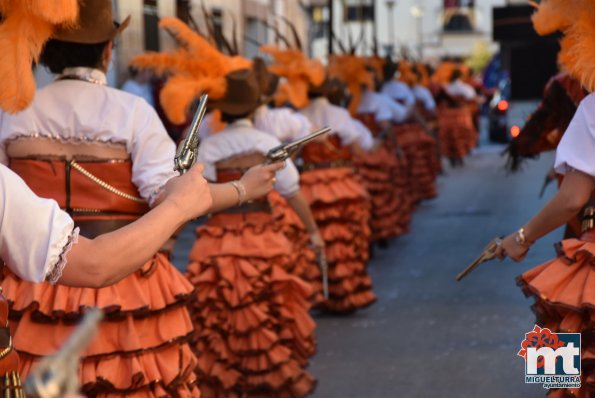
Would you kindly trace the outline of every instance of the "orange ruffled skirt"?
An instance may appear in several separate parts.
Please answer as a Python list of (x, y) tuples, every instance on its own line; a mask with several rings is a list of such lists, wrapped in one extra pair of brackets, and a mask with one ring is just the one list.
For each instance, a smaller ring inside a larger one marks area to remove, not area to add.
[(373, 241), (387, 239), (401, 235), (407, 230), (411, 211), (411, 198), (406, 189), (401, 190), (402, 186), (395, 186), (395, 181), (403, 171), (397, 157), (385, 145), (375, 150), (357, 155), (355, 159), (358, 174), (361, 178), (365, 187), (370, 195), (371, 201), (371, 217), (370, 224)]
[(413, 200), (417, 201), (433, 198), (437, 196), (436, 180), (438, 167), (437, 164), (437, 144), (435, 140), (423, 130), (422, 126), (418, 123), (407, 123), (400, 125), (393, 126), (393, 130), (396, 137), (396, 142), (403, 151), (408, 161)]
[(274, 191), (269, 194), (268, 198), (273, 211), (274, 217), (282, 222), (283, 227), (283, 231), (292, 246), (292, 262), (285, 264), (287, 272), (300, 278), (309, 284), (312, 290), (311, 302), (313, 306), (320, 304), (323, 299), (322, 284), (322, 276), (319, 264), (317, 262), (316, 254), (310, 244), (310, 237), (305, 227), (299, 217), (282, 196)]
[(157, 254), (140, 270), (111, 286), (100, 289), (78, 288), (25, 282), (9, 272), (4, 278), (2, 287), (11, 305), (10, 313), (14, 344), (21, 356), (21, 376), (26, 377), (41, 357), (55, 353), (72, 333), (85, 308), (94, 307), (103, 309), (106, 318), (100, 323), (97, 335), (82, 355), (79, 375), (83, 393), (90, 397), (168, 397), (172, 396), (199, 397), (199, 392), (195, 385), (194, 369), (197, 361), (187, 342), (191, 337), (193, 329), (191, 320), (185, 305), (193, 290), (192, 286), (162, 254)]
[(197, 289), (197, 297), (189, 304), (196, 330), (195, 347), (198, 357), (197, 375), (202, 397), (304, 397), (314, 389), (315, 381), (305, 369), (309, 359), (315, 353), (314, 322), (309, 315), (311, 290), (307, 283), (285, 271), (292, 260), (291, 245), (284, 234), (282, 222), (266, 211), (240, 214), (219, 214), (210, 218), (206, 224), (197, 229), (197, 240), (191, 252), (187, 275)]
[(377, 299), (372, 290), (372, 281), (367, 271), (370, 233), (369, 223), (370, 215), (370, 199), (365, 189), (351, 168), (338, 167), (310, 170), (302, 173), (300, 183), (304, 194), (308, 200), (326, 245), (326, 255), (329, 267), (328, 271), (329, 283), (329, 299), (323, 302), (319, 307), (324, 310), (341, 313), (348, 313), (371, 305)]
[(595, 232), (589, 232), (581, 237), (581, 240), (570, 239), (560, 242), (557, 247), (558, 257), (546, 263), (527, 271), (518, 278), (519, 285), (527, 295), (535, 298), (533, 309), (536, 315), (538, 324), (555, 332), (576, 333), (580, 331), (581, 335), (582, 363), (581, 361), (582, 386), (580, 390), (574, 389), (552, 391), (551, 396), (560, 397), (570, 396), (583, 397), (592, 397), (595, 391)]
[(442, 154), (451, 159), (462, 159), (477, 145), (478, 134), (473, 122), (472, 113), (467, 107), (453, 108), (447, 108), (443, 107), (438, 109), (439, 132)]

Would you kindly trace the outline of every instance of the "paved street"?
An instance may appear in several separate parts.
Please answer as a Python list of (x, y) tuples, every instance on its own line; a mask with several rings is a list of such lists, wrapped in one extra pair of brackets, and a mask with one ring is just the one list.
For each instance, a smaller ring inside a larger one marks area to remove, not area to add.
[[(516, 230), (546, 201), (537, 197), (544, 175), (553, 162), (552, 154), (529, 163), (522, 174), (507, 176), (503, 169), (504, 159), (499, 155), (503, 147), (484, 145), (467, 159), (465, 167), (457, 169), (446, 168), (447, 175), (439, 178), (439, 198), (423, 203), (416, 212), (410, 233), (393, 241), (388, 250), (378, 251), (370, 267), (379, 301), (371, 308), (346, 317), (316, 315), (319, 347), (310, 369), (319, 382), (314, 398), (350, 398), (434, 397), (449, 398), (478, 397), (487, 398), (542, 397), (546, 393), (539, 385), (524, 385), (524, 361), (516, 355), (525, 332), (532, 328), (534, 319), (530, 309), (531, 301), (525, 298), (515, 283), (515, 277), (523, 271), (554, 256), (552, 244), (561, 237), (561, 232), (554, 233), (536, 244), (522, 265), (510, 262), (485, 264), (460, 284), (453, 279), (481, 250), (492, 237)], [(184, 251), (193, 239), (189, 227), (182, 238), (176, 260), (183, 264)], [(552, 195), (555, 189), (552, 185), (548, 190), (546, 198)]]
[(411, 233), (395, 240), (387, 251), (379, 251), (370, 266), (379, 300), (373, 307), (349, 317), (317, 316), (319, 351), (310, 369), (320, 380), (315, 397), (325, 398), (370, 397), (379, 398), (402, 397), (461, 397), (544, 397), (544, 390), (539, 386), (524, 384), (524, 361), (516, 355), (525, 332), (532, 328), (534, 319), (529, 302), (515, 284), (515, 277), (523, 271), (552, 257), (554, 253), (552, 245), (562, 235), (558, 232), (539, 242), (521, 265), (510, 262), (486, 264), (459, 284), (453, 279), (481, 250), (492, 237), (514, 231), (545, 201), (537, 198), (544, 174), (553, 161), (552, 156), (544, 156), (539, 162), (531, 162), (521, 175), (506, 176), (502, 168), (503, 160), (499, 155), (500, 147), (488, 147), (480, 150), (469, 158), (464, 169), (447, 170), (448, 175), (439, 179), (440, 197), (423, 204), (415, 214)]

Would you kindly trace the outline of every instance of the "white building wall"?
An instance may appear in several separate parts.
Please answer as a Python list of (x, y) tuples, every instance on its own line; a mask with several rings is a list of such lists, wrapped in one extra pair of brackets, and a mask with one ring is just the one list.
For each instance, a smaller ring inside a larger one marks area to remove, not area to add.
[[(493, 51), (497, 51), (497, 45), (492, 40), (492, 7), (497, 6), (504, 6), (512, 0), (475, 0), (475, 7), (476, 28), (474, 32), (450, 33), (442, 32), (443, 0), (396, 0), (391, 13), (385, 0), (374, 0), (376, 19), (375, 23), (345, 22), (343, 14), (343, 0), (334, 0), (334, 25), (335, 34), (347, 43), (350, 30), (353, 38), (358, 38), (363, 28), (366, 39), (365, 45), (358, 47), (358, 53), (370, 54), (374, 31), (377, 36), (381, 55), (386, 55), (386, 46), (392, 44), (396, 55), (401, 48), (405, 48), (418, 59), (421, 45), (421, 52), (424, 58), (435, 58), (445, 56), (467, 56), (476, 41), (486, 41), (490, 43)], [(324, 39), (312, 44), (314, 55), (322, 59), (326, 58), (327, 46)], [(421, 17), (414, 16), (416, 10), (421, 12)], [(523, 3), (525, 0), (513, 0)], [(340, 51), (336, 45), (334, 51)], [(394, 36), (391, 38), (391, 28)]]

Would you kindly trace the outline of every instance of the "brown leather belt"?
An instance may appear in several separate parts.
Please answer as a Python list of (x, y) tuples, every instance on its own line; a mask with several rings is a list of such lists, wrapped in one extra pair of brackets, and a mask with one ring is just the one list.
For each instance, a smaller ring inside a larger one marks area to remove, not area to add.
[(312, 163), (306, 163), (300, 166), (300, 171), (306, 171), (322, 169), (337, 168), (349, 168), (353, 167), (353, 162), (348, 160), (338, 160), (330, 162)]
[(11, 346), (11, 342), (10, 331), (8, 327), (0, 327), (0, 350), (2, 350)]
[(133, 222), (133, 219), (108, 219), (104, 220), (78, 220), (75, 222), (76, 226), (80, 228), (80, 235), (90, 239), (93, 239), (100, 235), (107, 233), (112, 232), (129, 224)]
[(256, 212), (262, 212), (271, 213), (272, 211), (270, 204), (267, 202), (252, 202), (250, 203), (246, 203), (240, 206), (233, 207), (225, 210), (219, 213), (228, 214), (242, 214)]

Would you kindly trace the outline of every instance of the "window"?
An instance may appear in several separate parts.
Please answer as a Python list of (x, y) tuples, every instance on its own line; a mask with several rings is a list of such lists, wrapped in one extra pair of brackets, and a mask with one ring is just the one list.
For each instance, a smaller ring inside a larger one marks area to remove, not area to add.
[(343, 18), (345, 22), (374, 21), (375, 9), (373, 0), (347, 0), (343, 2), (344, 6), (343, 13)]
[(154, 51), (159, 51), (159, 36), (158, 23), (159, 19), (158, 15), (157, 0), (144, 0), (143, 14), (144, 32), (144, 38), (145, 50)]
[(475, 30), (474, 0), (444, 0), (443, 13), (443, 30), (447, 32), (469, 32)]
[(311, 26), (310, 24), (311, 33), (314, 39), (321, 39), (327, 37), (328, 27), (328, 12), (326, 7), (318, 6), (314, 6), (311, 10)]
[(190, 19), (190, 0), (176, 0), (176, 16), (181, 20), (186, 23), (188, 23)]
[(245, 52), (246, 57), (251, 58), (258, 55), (260, 46), (268, 41), (268, 29), (263, 22), (256, 18), (248, 17), (245, 21), (246, 25), (245, 44)]
[(218, 48), (225, 48), (223, 43), (224, 39), (223, 11), (219, 8), (213, 8), (210, 13), (212, 18), (211, 22), (213, 27), (213, 33), (216, 44)]

